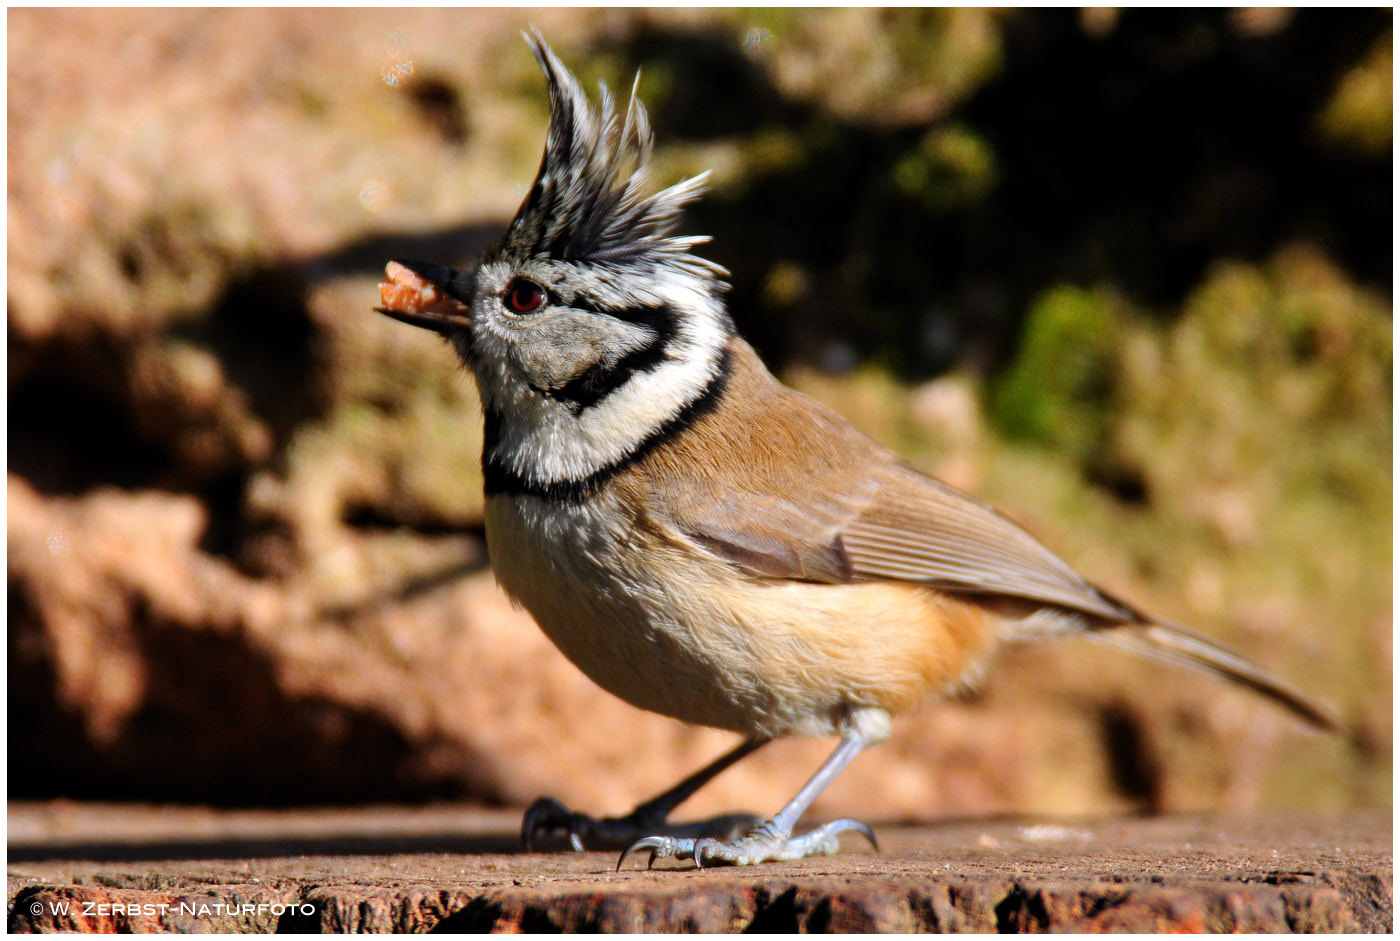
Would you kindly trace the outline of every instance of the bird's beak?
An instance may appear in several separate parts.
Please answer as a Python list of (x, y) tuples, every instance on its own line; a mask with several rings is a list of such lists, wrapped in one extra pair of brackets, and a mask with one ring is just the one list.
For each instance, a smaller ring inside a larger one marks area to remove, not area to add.
[(446, 335), (471, 327), (471, 315), (469, 305), (459, 297), (470, 295), (463, 289), (470, 285), (470, 275), (444, 266), (426, 262), (405, 260), (388, 262), (384, 279), (379, 286), (381, 305), (374, 310), (401, 322)]

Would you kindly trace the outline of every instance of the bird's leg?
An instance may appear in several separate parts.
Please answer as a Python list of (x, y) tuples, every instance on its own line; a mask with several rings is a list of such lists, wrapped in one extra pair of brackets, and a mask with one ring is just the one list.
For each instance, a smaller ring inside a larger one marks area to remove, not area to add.
[(565, 832), (573, 849), (582, 852), (589, 848), (613, 849), (631, 845), (641, 837), (660, 834), (692, 841), (703, 838), (732, 838), (757, 823), (758, 818), (750, 814), (729, 814), (685, 825), (667, 824), (666, 819), (671, 811), (713, 778), (769, 741), (765, 738), (753, 738), (745, 741), (671, 788), (643, 803), (623, 817), (596, 818), (574, 812), (553, 798), (543, 797), (535, 801), (526, 812), (522, 825), (522, 841), (526, 850), (531, 850), (538, 836), (555, 832)]
[(792, 837), (792, 831), (797, 821), (821, 792), (870, 742), (863, 734), (854, 730), (846, 733), (837, 748), (787, 805), (770, 819), (759, 824), (737, 839), (725, 841), (706, 836), (690, 837), (662, 834), (650, 835), (630, 846), (619, 860), (618, 869), (630, 853), (642, 849), (650, 849), (648, 869), (657, 857), (692, 857), (701, 868), (708, 862), (737, 865), (750, 865), (772, 860), (792, 860), (818, 855), (832, 855), (839, 851), (838, 834), (848, 831), (860, 832), (875, 845), (875, 834), (866, 824), (850, 819), (842, 819), (831, 822), (799, 837)]

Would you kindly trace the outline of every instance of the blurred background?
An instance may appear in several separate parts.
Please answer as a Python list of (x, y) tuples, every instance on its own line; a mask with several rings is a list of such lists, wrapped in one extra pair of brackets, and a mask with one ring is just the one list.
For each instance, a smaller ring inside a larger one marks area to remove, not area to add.
[[(587, 811), (620, 812), (727, 748), (734, 737), (632, 710), (586, 681), (495, 588), (481, 531), (480, 419), (472, 386), (443, 343), (371, 313), (382, 264), (398, 255), (467, 266), (512, 214), (537, 169), (547, 115), (543, 80), (518, 31), (532, 21), (584, 80), (626, 89), (636, 68), (657, 130), (656, 183), (713, 167), (712, 194), (689, 213), (684, 230), (716, 237), (705, 253), (732, 269), (734, 317), (776, 371), (924, 469), (1000, 506), (1106, 588), (1219, 638), (1331, 703), (1358, 729), (1354, 742), (1309, 733), (1270, 705), (1216, 681), (1077, 641), (1008, 653), (980, 690), (910, 718), (828, 789), (816, 811), (877, 817), (1389, 806), (1392, 786), (1392, 15), (1390, 11), (845, 10), (705, 11), (27, 10), (8, 11), (8, 696), (10, 796), (273, 806), (448, 799), (519, 805), (547, 792)], [(774, 811), (829, 751), (829, 741), (778, 743), (717, 779), (687, 809)]]

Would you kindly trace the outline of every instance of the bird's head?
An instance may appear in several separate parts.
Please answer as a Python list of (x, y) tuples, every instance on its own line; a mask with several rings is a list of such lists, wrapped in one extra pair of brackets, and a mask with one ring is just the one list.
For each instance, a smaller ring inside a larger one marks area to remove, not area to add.
[(635, 86), (622, 114), (602, 83), (597, 105), (534, 30), (526, 37), (546, 76), (551, 117), (544, 154), (536, 179), (511, 223), (469, 273), (413, 260), (391, 263), (388, 280), (380, 286), (384, 313), (447, 337), (477, 379), (487, 420), (486, 462), (509, 475), (541, 485), (582, 479), (623, 458), (705, 392), (721, 375), (732, 325), (723, 303), (725, 269), (692, 253), (707, 237), (673, 235), (684, 206), (702, 193), (708, 173), (651, 193), (646, 185), (653, 137)]

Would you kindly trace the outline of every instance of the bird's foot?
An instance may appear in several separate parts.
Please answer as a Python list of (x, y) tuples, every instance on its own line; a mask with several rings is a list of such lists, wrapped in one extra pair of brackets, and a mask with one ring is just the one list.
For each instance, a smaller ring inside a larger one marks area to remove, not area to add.
[(752, 814), (729, 814), (687, 824), (668, 824), (663, 817), (637, 809), (627, 816), (598, 818), (575, 812), (553, 798), (541, 797), (528, 808), (522, 821), (522, 843), (527, 851), (532, 850), (538, 838), (555, 833), (563, 833), (574, 851), (583, 852), (589, 849), (615, 849), (630, 846), (643, 837), (658, 835), (662, 838), (688, 841), (692, 844), (699, 840), (731, 840), (756, 824), (759, 819)]
[(752, 865), (769, 861), (787, 861), (822, 855), (835, 855), (840, 849), (838, 835), (843, 832), (854, 831), (866, 837), (878, 851), (878, 844), (871, 828), (857, 820), (844, 818), (826, 824), (798, 837), (791, 836), (791, 830), (771, 819), (755, 827), (739, 838), (727, 841), (706, 837), (688, 839), (665, 835), (652, 835), (635, 842), (625, 850), (618, 862), (619, 871), (627, 856), (638, 850), (649, 849), (648, 870), (658, 858), (675, 857), (680, 858), (691, 857), (699, 869), (708, 864), (735, 865)]

